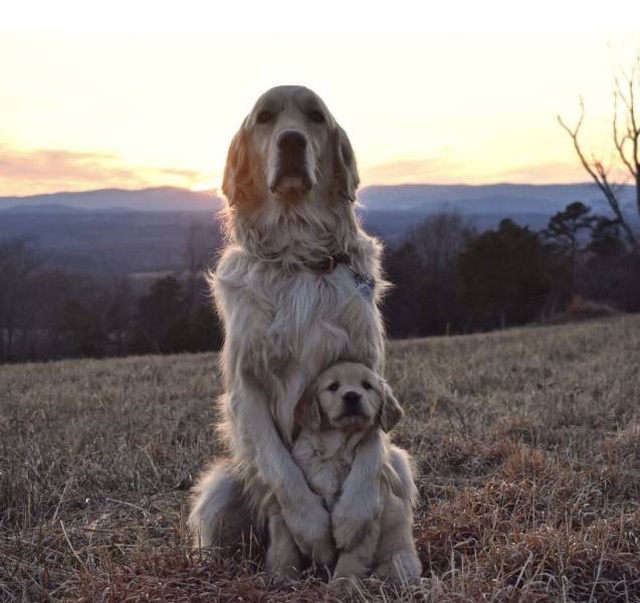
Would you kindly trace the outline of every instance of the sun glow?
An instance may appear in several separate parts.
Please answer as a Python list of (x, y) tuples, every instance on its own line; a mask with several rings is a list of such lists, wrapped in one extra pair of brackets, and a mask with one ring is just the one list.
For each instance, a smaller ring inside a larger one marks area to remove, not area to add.
[(220, 195), (221, 187), (220, 181), (216, 180), (211, 180), (209, 181), (204, 181), (193, 186), (190, 188), (195, 192), (211, 192), (217, 195)]
[[(0, 189), (5, 196), (102, 187), (179, 186), (196, 190), (218, 189), (230, 140), (257, 97), (274, 84), (293, 83), (306, 85), (321, 95), (349, 135), (357, 156), (363, 184), (410, 182), (568, 182), (584, 178), (567, 137), (555, 120), (559, 113), (571, 123), (578, 116), (580, 94), (586, 99), (585, 135), (590, 150), (609, 150), (612, 81), (615, 64), (626, 70), (639, 49), (640, 3), (611, 8), (597, 18), (578, 7), (544, 1), (525, 19), (513, 6), (493, 0), (480, 4), (457, 0), (438, 7), (427, 21), (416, 3), (402, 0), (391, 15), (369, 11), (363, 16), (355, 3), (319, 13), (345, 17), (336, 25), (315, 16), (293, 34), (278, 18), (298, 11), (284, 1), (280, 10), (255, 9), (242, 2), (224, 5), (186, 0), (178, 11), (142, 0), (132, 4), (118, 1), (98, 18), (81, 2), (61, 0), (54, 5), (37, 0), (8, 4), (0, 26), (0, 125)], [(245, 30), (232, 33), (244, 17), (248, 19)], [(250, 32), (254, 24), (262, 33)]]

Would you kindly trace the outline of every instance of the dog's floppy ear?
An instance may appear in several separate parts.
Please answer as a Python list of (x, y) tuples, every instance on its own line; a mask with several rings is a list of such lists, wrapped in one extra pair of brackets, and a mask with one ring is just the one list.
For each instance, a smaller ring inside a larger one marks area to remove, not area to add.
[(381, 381), (381, 386), (382, 404), (379, 417), (380, 419), (380, 425), (385, 432), (389, 432), (400, 420), (404, 413), (398, 401), (393, 394), (390, 386), (385, 381)]
[(350, 142), (345, 131), (337, 124), (334, 133), (334, 170), (335, 188), (338, 198), (348, 199), (353, 202), (356, 198), (356, 191), (359, 185), (360, 181), (354, 153)]
[(319, 431), (321, 427), (322, 421), (320, 410), (319, 402), (317, 398), (317, 392), (314, 387), (310, 387), (304, 392), (295, 409), (295, 419), (299, 426), (310, 431), (315, 432)]
[(240, 129), (235, 135), (231, 142), (229, 149), (225, 166), (222, 184), (222, 190), (230, 206), (247, 199), (253, 187), (252, 177), (249, 160), (249, 154), (246, 130), (244, 122)]

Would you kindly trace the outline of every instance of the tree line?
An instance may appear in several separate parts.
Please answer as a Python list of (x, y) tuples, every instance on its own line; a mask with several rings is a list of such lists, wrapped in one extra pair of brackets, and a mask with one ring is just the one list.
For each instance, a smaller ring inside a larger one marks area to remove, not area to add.
[(410, 337), (475, 332), (550, 320), (566, 312), (599, 303), (602, 314), (611, 311), (640, 312), (640, 254), (626, 242), (618, 220), (594, 214), (582, 202), (574, 202), (553, 216), (543, 231), (535, 232), (506, 218), (496, 228), (478, 234), (462, 215), (451, 213), (432, 216), (413, 229), (401, 244), (390, 250), (387, 256), (387, 273), (395, 286), (384, 305), (389, 334), (394, 337)]
[(163, 354), (220, 349), (222, 336), (209, 296), (208, 287), (201, 267), (191, 264), (181, 275), (169, 274), (149, 280), (131, 277), (121, 277), (110, 281), (48, 267), (43, 253), (33, 241), (24, 238), (0, 242), (0, 362), (56, 359), (72, 357), (104, 357), (146, 354)]
[[(399, 244), (389, 247), (385, 255), (385, 274), (394, 286), (384, 303), (383, 312), (390, 338), (398, 338), (475, 332), (541, 321), (556, 316), (581, 299), (605, 303), (621, 311), (640, 312), (640, 254), (626, 242), (619, 221), (592, 214), (589, 208), (577, 201), (552, 217), (544, 231), (537, 233), (506, 218), (494, 229), (478, 233), (464, 217), (453, 212), (430, 216), (411, 230)], [(223, 338), (203, 272), (208, 261), (194, 257), (188, 241), (184, 273), (163, 275), (152, 279), (122, 278), (107, 281), (48, 267), (43, 252), (29, 238), (0, 242), (0, 361), (5, 362), (81, 357), (105, 357), (141, 354), (161, 354), (218, 350)]]

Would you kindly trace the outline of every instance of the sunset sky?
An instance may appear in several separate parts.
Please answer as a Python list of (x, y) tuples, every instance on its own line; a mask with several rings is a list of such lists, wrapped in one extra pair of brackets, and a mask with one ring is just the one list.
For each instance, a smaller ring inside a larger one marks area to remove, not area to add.
[(578, 118), (581, 94), (586, 105), (585, 144), (608, 159), (613, 80), (617, 66), (628, 72), (640, 50), (640, 2), (615, 0), (597, 8), (578, 1), (500, 2), (412, 2), (401, 0), (383, 4), (326, 0), (318, 4), (286, 1), (220, 3), (185, 0), (171, 3), (140, 0), (98, 2), (22, 0), (3, 7), (0, 23), (0, 196), (116, 187), (129, 188), (169, 185), (197, 189), (218, 187), (230, 138), (259, 94), (273, 85), (291, 82), (306, 85), (320, 94), (349, 135), (357, 155), (364, 185), (386, 183), (549, 183), (585, 181), (568, 137), (555, 120), (559, 113), (571, 124)]

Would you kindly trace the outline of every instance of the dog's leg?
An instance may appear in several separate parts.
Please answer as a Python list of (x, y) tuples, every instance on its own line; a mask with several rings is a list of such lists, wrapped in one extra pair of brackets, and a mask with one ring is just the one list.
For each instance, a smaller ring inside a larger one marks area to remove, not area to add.
[(390, 492), (387, 498), (381, 521), (382, 530), (377, 551), (375, 573), (380, 579), (391, 579), (403, 582), (416, 580), (421, 576), (422, 567), (416, 550), (412, 532), (413, 524), (413, 510), (417, 497), (417, 490), (414, 483), (412, 468), (409, 455), (403, 450), (395, 446), (390, 447), (390, 459), (395, 475), (395, 482), (391, 480), (393, 492)]
[(272, 513), (269, 519), (269, 543), (266, 556), (266, 568), (267, 572), (279, 578), (294, 580), (298, 578), (302, 567), (302, 560), (300, 552), (295, 542), (280, 513)]
[(401, 582), (409, 582), (417, 580), (421, 576), (422, 566), (418, 557), (410, 532), (409, 537), (404, 541), (400, 547), (393, 551), (387, 551), (380, 563), (376, 565), (374, 572), (377, 577), (382, 580), (395, 580)]
[[(330, 516), (323, 504), (322, 498), (311, 491), (302, 472), (285, 446), (273, 422), (266, 393), (258, 387), (248, 387), (249, 377), (244, 373), (243, 385), (230, 393), (229, 402), (234, 416), (233, 427), (235, 435), (233, 442), (238, 458), (250, 459), (256, 468), (258, 477), (275, 496), (280, 506), (282, 516), (300, 550), (319, 566), (331, 566), (335, 557), (335, 548), (331, 534)], [(247, 404), (248, 398), (253, 403)]]
[(337, 548), (343, 551), (349, 551), (357, 545), (371, 528), (372, 524), (382, 511), (382, 498), (380, 490), (380, 479), (384, 449), (383, 437), (377, 430), (372, 433), (370, 437), (363, 441), (356, 454), (350, 471), (344, 482), (341, 495), (333, 509), (331, 517), (333, 534)]
[(369, 531), (355, 547), (349, 551), (340, 552), (332, 577), (335, 580), (343, 578), (357, 577), (360, 578), (364, 577), (372, 572), (380, 534), (380, 523), (376, 520)]

